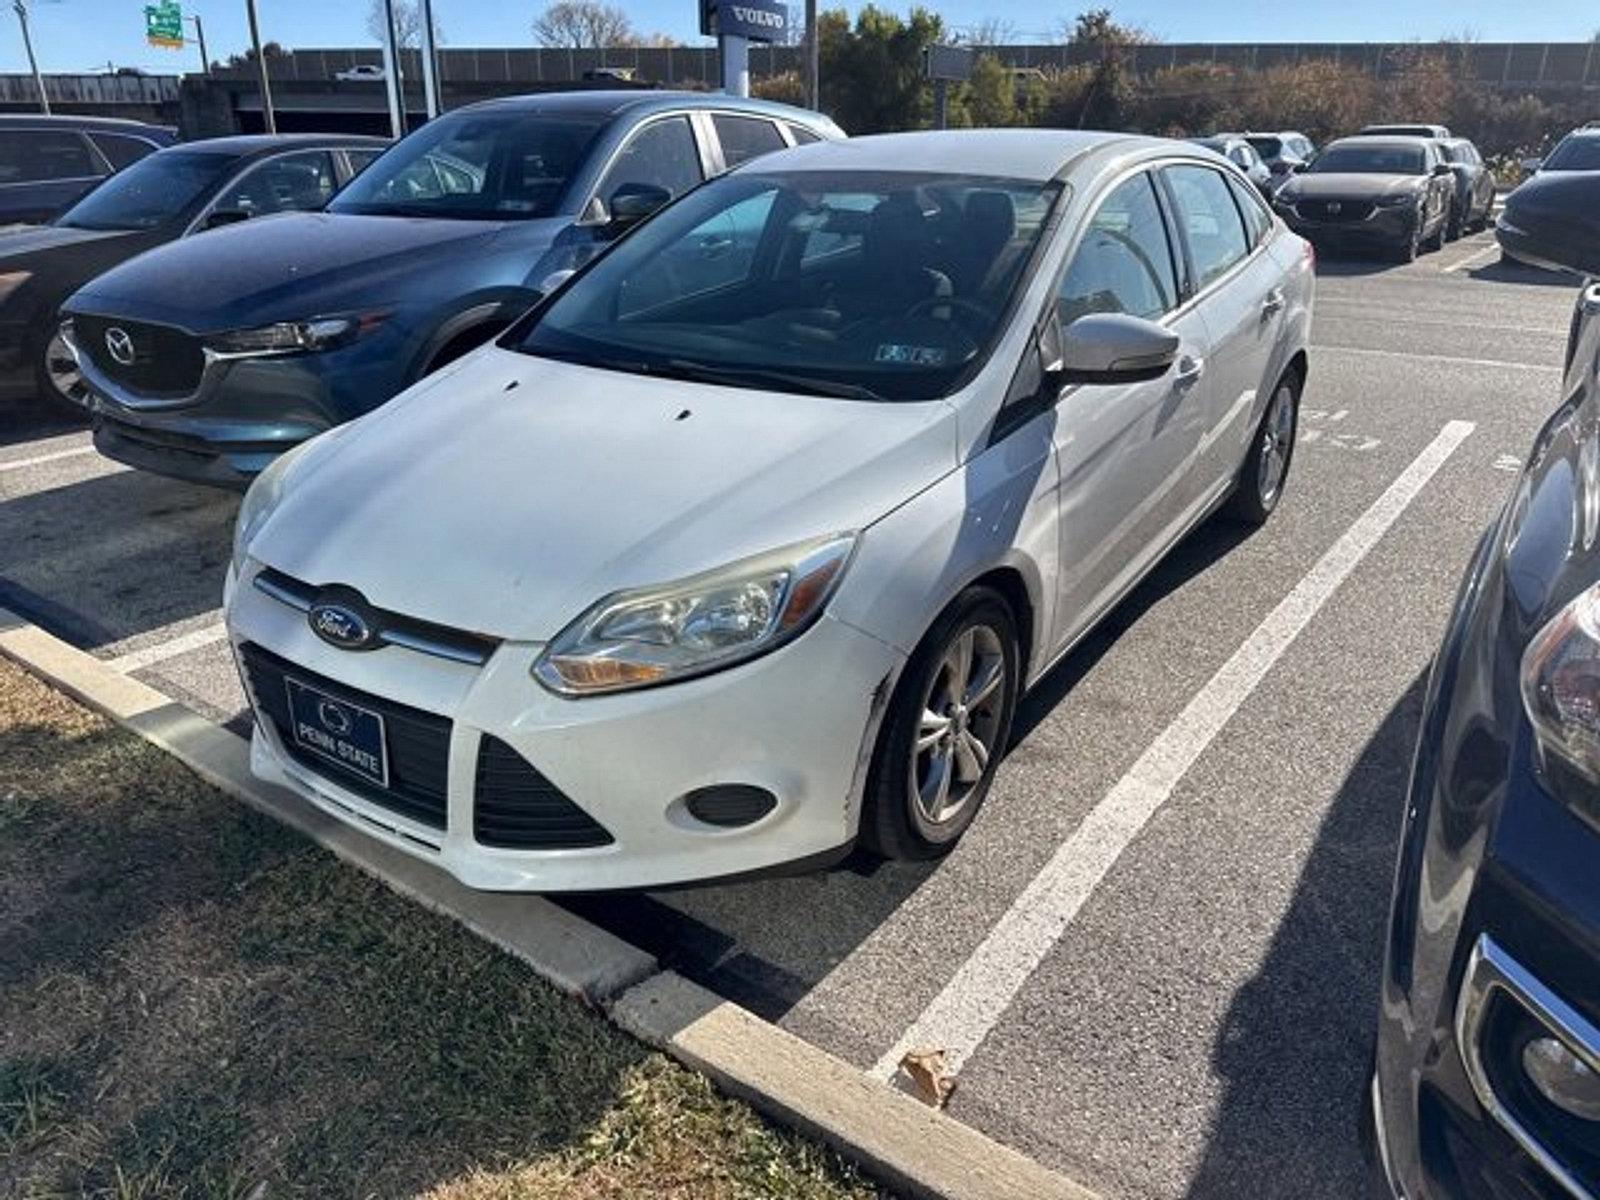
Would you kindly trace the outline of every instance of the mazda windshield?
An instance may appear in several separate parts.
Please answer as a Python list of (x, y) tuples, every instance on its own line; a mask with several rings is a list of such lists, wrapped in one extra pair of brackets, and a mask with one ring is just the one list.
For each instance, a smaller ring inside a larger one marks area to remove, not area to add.
[(238, 161), (233, 154), (183, 150), (168, 150), (151, 155), (108, 178), (59, 218), (56, 225), (93, 230), (152, 230), (178, 217), (192, 205)]
[(651, 220), (557, 294), (513, 344), (526, 353), (608, 369), (736, 386), (866, 399), (925, 400), (954, 391), (987, 357), (1060, 194), (1060, 184), (951, 174), (848, 172), (739, 173), (704, 186)]
[(398, 143), (349, 184), (328, 206), (331, 212), (367, 215), (513, 221), (554, 215), (574, 171), (581, 165), (601, 125), (602, 117), (546, 117), (521, 111), (465, 115), (434, 121)]
[(1426, 154), (1420, 146), (1363, 146), (1334, 144), (1314, 161), (1308, 171), (1315, 174), (1362, 174), (1423, 175), (1428, 173)]

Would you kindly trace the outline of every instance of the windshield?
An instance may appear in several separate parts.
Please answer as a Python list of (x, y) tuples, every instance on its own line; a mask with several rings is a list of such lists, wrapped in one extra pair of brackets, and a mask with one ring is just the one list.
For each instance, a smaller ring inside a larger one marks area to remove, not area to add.
[(1554, 171), (1600, 171), (1600, 136), (1568, 137), (1561, 142), (1542, 164), (1542, 169)]
[(582, 162), (602, 122), (602, 118), (550, 118), (524, 112), (501, 112), (458, 116), (435, 121), (401, 141), (347, 186), (329, 206), (330, 211), (356, 214), (486, 220), (532, 219), (552, 215), (564, 196), (569, 178)]
[(517, 346), (527, 353), (610, 369), (765, 389), (869, 399), (922, 400), (947, 395), (987, 354), (1060, 190), (1059, 184), (956, 175), (852, 171), (733, 175), (702, 187), (626, 239), (554, 299)]
[(1311, 172), (1325, 174), (1333, 173), (1419, 175), (1427, 173), (1426, 156), (1422, 148), (1407, 146), (1341, 146), (1336, 144), (1325, 151), (1309, 168)]
[(156, 228), (180, 216), (231, 168), (236, 158), (224, 153), (166, 150), (150, 155), (105, 180), (57, 220), (57, 225), (94, 230), (142, 230)]
[(1268, 159), (1278, 156), (1284, 147), (1280, 138), (1267, 136), (1253, 136), (1246, 139), (1262, 157)]

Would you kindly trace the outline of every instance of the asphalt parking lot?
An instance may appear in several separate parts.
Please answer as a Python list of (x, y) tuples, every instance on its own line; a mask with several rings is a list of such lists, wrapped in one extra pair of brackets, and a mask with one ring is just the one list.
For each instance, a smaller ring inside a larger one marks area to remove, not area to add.
[[(1312, 369), (1289, 493), (1270, 525), (1250, 538), (1216, 522), (1201, 529), (1024, 703), (1018, 736), (977, 825), (940, 865), (850, 863), (829, 873), (644, 895), (582, 897), (568, 903), (703, 983), (863, 1068), (885, 1074), (905, 1046), (945, 1047), (960, 1064), (952, 1114), (1115, 1198), (1236, 1196), (1339, 1197), (1359, 1195), (1364, 1171), (1357, 1136), (1395, 838), (1426, 671), (1462, 569), (1556, 396), (1574, 288), (1555, 277), (1502, 264), (1485, 234), (1408, 265), (1327, 260), (1320, 271)], [(247, 721), (217, 612), (237, 498), (125, 470), (94, 455), (83, 430), (40, 411), (0, 431), (0, 601), (221, 722)]]

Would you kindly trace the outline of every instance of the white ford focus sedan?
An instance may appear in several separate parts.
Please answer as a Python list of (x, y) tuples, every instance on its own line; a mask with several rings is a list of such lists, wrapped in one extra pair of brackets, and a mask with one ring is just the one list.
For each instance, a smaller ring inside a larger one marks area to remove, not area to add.
[(928, 858), (949, 848), (974, 819), (1006, 747), (1017, 700), (1190, 530), (1216, 510), (1261, 523), (1283, 495), (1306, 368), (1314, 266), (1308, 246), (1274, 219), (1244, 175), (1197, 146), (1125, 136), (1028, 130), (906, 134), (813, 145), (772, 155), (697, 189), (621, 239), (501, 337), (366, 417), (287, 453), (256, 481), (241, 510), (226, 607), (233, 648), (255, 713), (254, 771), (479, 889), (538, 890), (649, 886), (822, 861), (859, 840), (889, 857)]

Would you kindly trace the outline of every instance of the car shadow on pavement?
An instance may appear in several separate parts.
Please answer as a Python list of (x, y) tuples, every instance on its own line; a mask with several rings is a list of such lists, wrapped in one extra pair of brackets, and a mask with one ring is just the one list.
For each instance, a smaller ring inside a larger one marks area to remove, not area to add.
[(34, 441), (87, 430), (88, 422), (65, 409), (36, 399), (0, 400), (0, 448), (19, 445)]
[(1263, 1197), (1344, 1199), (1366, 1194), (1368, 1168), (1362, 1153), (1361, 1113), (1375, 1029), (1387, 910), (1411, 760), (1420, 722), (1427, 672), (1415, 679), (1368, 741), (1329, 806), (1294, 893), (1258, 973), (1235, 994), (1213, 1050), (1213, 1070), (1226, 1087), (1207, 1147), (1188, 1194), (1191, 1200), (1232, 1200), (1247, 1179), (1251, 1193)]
[(1581, 286), (1582, 280), (1577, 276), (1564, 272), (1547, 270), (1503, 258), (1463, 272), (1473, 280), (1548, 287), (1555, 286), (1565, 286), (1575, 289)]
[(238, 497), (226, 492), (180, 483), (137, 471), (121, 470), (0, 501), (0, 602), (84, 648), (97, 648), (216, 610), (220, 605)]

